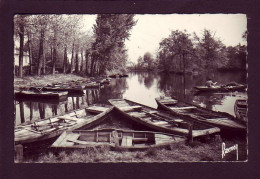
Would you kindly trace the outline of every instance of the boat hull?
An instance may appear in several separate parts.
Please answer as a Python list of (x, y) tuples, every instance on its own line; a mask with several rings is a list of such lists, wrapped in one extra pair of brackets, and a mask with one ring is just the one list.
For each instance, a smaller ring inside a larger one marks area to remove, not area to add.
[(221, 86), (211, 87), (203, 86), (199, 86), (193, 87), (200, 92), (222, 92), (235, 91), (244, 90), (246, 89), (246, 85), (238, 85), (236, 86)]
[(82, 130), (66, 131), (52, 144), (51, 148), (74, 149), (85, 148), (93, 146), (107, 146), (111, 148), (118, 149), (118, 148), (122, 149), (137, 150), (152, 148), (165, 146), (175, 144), (185, 143), (186, 139), (185, 137), (162, 133), (159, 132), (143, 131), (121, 130), (117, 129), (100, 129), (98, 130)]
[[(179, 102), (173, 106), (164, 104), (161, 103), (159, 98), (155, 99), (158, 105), (158, 108), (171, 112), (173, 114), (179, 115), (183, 117), (184, 118), (196, 121), (198, 121), (218, 127), (223, 131), (227, 132), (234, 131), (246, 132), (247, 129), (245, 123), (239, 123), (241, 122), (229, 114), (222, 112), (218, 112), (209, 110), (193, 104), (191, 104), (178, 100)], [(209, 117), (204, 117), (207, 116)]]
[(103, 107), (104, 111), (95, 111), (96, 105), (92, 105), (87, 107), (72, 111), (63, 115), (51, 117), (52, 118), (43, 119), (27, 122), (15, 127), (15, 144), (22, 144), (34, 142), (41, 141), (55, 137), (59, 135), (63, 132), (67, 130), (71, 130), (84, 128), (88, 128), (92, 126), (96, 125), (104, 120), (112, 110), (113, 108), (112, 106), (108, 107), (109, 106)]
[[(133, 102), (129, 100), (113, 99), (109, 100), (109, 101), (115, 108), (117, 110), (124, 116), (138, 123), (150, 128), (161, 132), (168, 133), (185, 136), (189, 136), (190, 138), (206, 136), (212, 134), (214, 134), (220, 132), (220, 129), (209, 125), (198, 122), (193, 122), (188, 120), (182, 119), (181, 120), (179, 116), (174, 116), (168, 113), (163, 112), (153, 108)], [(124, 109), (117, 104), (117, 101), (121, 101), (125, 101), (132, 104), (132, 106), (139, 106), (141, 107), (139, 113), (140, 114), (144, 113), (142, 117), (138, 116), (138, 112), (136, 109), (135, 111), (137, 114), (131, 114), (131, 112), (126, 112), (125, 109), (127, 108)]]
[(15, 92), (15, 98), (18, 99), (46, 99), (59, 100), (63, 100), (67, 99), (68, 92), (39, 92), (39, 93), (31, 91), (18, 91), (20, 92)]

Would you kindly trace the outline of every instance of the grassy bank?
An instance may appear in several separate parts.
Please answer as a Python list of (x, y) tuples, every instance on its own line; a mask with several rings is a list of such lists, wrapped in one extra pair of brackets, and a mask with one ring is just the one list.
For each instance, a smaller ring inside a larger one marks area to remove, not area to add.
[[(21, 87), (22, 88), (26, 88), (32, 86), (44, 86), (48, 84), (60, 82), (67, 82), (72, 80), (76, 80), (83, 79), (83, 77), (73, 74), (55, 74), (53, 75), (35, 76), (28, 76), (20, 78), (18, 77), (14, 77), (14, 89), (17, 90)], [(85, 77), (84, 79), (86, 79)]]
[[(90, 147), (85, 149), (81, 149), (70, 151), (52, 151), (48, 150), (46, 153), (42, 154), (35, 158), (29, 158), (24, 161), (26, 163), (72, 163), (105, 162), (187, 162), (210, 161), (236, 161), (236, 153), (237, 152), (233, 151), (228, 154), (222, 159), (221, 153), (222, 151), (222, 142), (216, 142), (212, 140), (206, 143), (196, 141), (191, 144), (181, 144), (171, 145), (161, 148), (153, 148), (143, 151), (133, 151), (121, 150), (115, 151), (110, 149), (106, 147)], [(240, 140), (234, 140), (230, 141), (225, 141), (226, 146), (230, 147), (238, 143), (239, 149), (238, 151), (239, 161), (245, 161), (247, 158), (247, 148), (246, 143)]]

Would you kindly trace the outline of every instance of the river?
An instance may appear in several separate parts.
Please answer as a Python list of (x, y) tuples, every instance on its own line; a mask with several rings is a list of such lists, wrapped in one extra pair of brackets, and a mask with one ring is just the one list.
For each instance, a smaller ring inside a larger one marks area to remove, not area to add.
[[(58, 102), (44, 101), (15, 101), (15, 125), (18, 125), (24, 122), (41, 118), (47, 118), (55, 115), (59, 115), (72, 110), (80, 108), (82, 106), (97, 103), (108, 103), (108, 99), (123, 98), (129, 99), (142, 104), (156, 108), (157, 105), (154, 99), (162, 95), (171, 96), (188, 101), (213, 110), (227, 112), (234, 116), (234, 104), (236, 99), (247, 98), (247, 93), (245, 92), (212, 93), (204, 93), (196, 94), (193, 87), (199, 85), (204, 85), (207, 77), (207, 75), (185, 75), (185, 79), (183, 75), (169, 74), (162, 74), (151, 72), (131, 72), (127, 78), (114, 79), (108, 84), (99, 89), (90, 89), (84, 90), (84, 96), (71, 96), (65, 101)], [(226, 84), (230, 82), (242, 83), (246, 83), (246, 74), (243, 72), (216, 72), (210, 77), (219, 84)]]

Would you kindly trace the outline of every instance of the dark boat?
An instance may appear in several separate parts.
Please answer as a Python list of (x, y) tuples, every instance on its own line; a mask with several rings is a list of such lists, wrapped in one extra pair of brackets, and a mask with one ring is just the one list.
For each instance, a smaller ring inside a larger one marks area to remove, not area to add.
[(184, 136), (188, 136), (191, 138), (213, 134), (220, 132), (220, 130), (218, 127), (214, 127), (210, 125), (199, 122), (194, 122), (190, 120), (185, 119), (179, 116), (152, 108), (129, 100), (119, 99), (110, 99), (109, 102), (122, 114), (130, 119), (150, 128), (154, 129), (161, 132), (170, 133)]
[(120, 130), (121, 129), (99, 129), (97, 130), (82, 130), (66, 131), (53, 143), (51, 147), (55, 148), (70, 149), (79, 149), (86, 148), (90, 146), (107, 146), (113, 148), (120, 148), (133, 150), (138, 149), (147, 149), (156, 147), (160, 147), (175, 144), (183, 143), (187, 140), (185, 137), (162, 133), (158, 132), (144, 131)]
[(85, 85), (85, 88), (99, 88), (100, 87), (100, 83), (94, 82), (91, 82), (83, 84)]
[(65, 91), (61, 92), (55, 92), (39, 91), (37, 92), (29, 90), (28, 91), (24, 90), (22, 91), (15, 91), (15, 99), (45, 99), (58, 100), (62, 100), (67, 99), (68, 92)]
[(75, 93), (84, 93), (83, 90), (84, 88), (81, 86), (48, 86), (44, 87), (37, 87), (41, 89), (41, 91), (66, 91), (70, 94)]
[(248, 122), (247, 112), (248, 108), (247, 100), (245, 99), (237, 99), (234, 106), (234, 111), (237, 118), (242, 120), (243, 121)]
[(41, 119), (33, 121), (29, 121), (19, 125), (15, 127), (15, 144), (22, 144), (46, 140), (58, 136), (63, 132), (67, 130), (71, 130), (83, 128), (90, 127), (99, 123), (105, 119), (113, 108), (112, 106), (108, 105), (95, 104), (90, 106), (72, 111), (65, 114), (44, 119)]
[(205, 86), (199, 86), (193, 87), (200, 92), (216, 92), (221, 91), (225, 92), (232, 91), (236, 91), (245, 90), (247, 86), (242, 84), (230, 84), (226, 85), (223, 85), (211, 87)]
[[(183, 118), (190, 119), (195, 121), (199, 121), (205, 123), (221, 128), (221, 132), (223, 130), (227, 130), (232, 131), (230, 130), (239, 131), (246, 131), (246, 127), (245, 123), (241, 123), (238, 119), (227, 113), (221, 112), (212, 111), (202, 107), (179, 100), (172, 98), (172, 99), (177, 101), (177, 103), (175, 104), (168, 103), (170, 104), (160, 102), (166, 100), (162, 98), (157, 98), (155, 99), (158, 105), (158, 108), (163, 109), (169, 111), (174, 114), (182, 116)], [(171, 97), (167, 97), (165, 98), (169, 98)]]
[(117, 78), (128, 77), (128, 75), (126, 74), (112, 74), (114, 75), (109, 75), (110, 78)]
[(120, 78), (120, 75), (118, 74), (112, 74), (114, 75), (109, 75), (110, 78)]

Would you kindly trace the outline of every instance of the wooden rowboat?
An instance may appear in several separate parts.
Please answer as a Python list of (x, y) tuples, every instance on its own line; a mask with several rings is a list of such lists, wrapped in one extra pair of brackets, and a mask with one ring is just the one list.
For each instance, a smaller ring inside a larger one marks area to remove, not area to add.
[(246, 89), (246, 85), (238, 84), (234, 85), (224, 85), (211, 87), (205, 86), (199, 86), (193, 87), (196, 89), (201, 92), (209, 92), (224, 91), (224, 92), (233, 91), (245, 90)]
[(100, 87), (100, 83), (94, 82), (90, 82), (83, 85), (85, 85), (85, 88), (99, 88)]
[(44, 91), (66, 91), (70, 94), (75, 93), (84, 93), (83, 90), (84, 88), (81, 86), (45, 86), (47, 87), (42, 87), (41, 90)]
[(245, 99), (237, 99), (234, 106), (234, 111), (237, 118), (242, 120), (243, 121), (247, 122), (248, 120), (247, 113), (248, 107), (247, 100)]
[(112, 111), (113, 107), (109, 105), (102, 105), (96, 104), (84, 108), (78, 109), (60, 116), (56, 116), (49, 118), (37, 120), (32, 122), (24, 123), (15, 127), (15, 143), (20, 144), (29, 143), (49, 139), (58, 136), (63, 132), (67, 130), (71, 130), (89, 127), (95, 125), (100, 122), (104, 120), (108, 115), (110, 111)]
[(18, 99), (27, 99), (25, 98), (34, 99), (50, 99), (63, 100), (67, 98), (68, 92), (64, 91), (65, 92), (51, 92), (43, 91), (39, 92), (31, 91), (27, 90), (29, 91), (22, 90), (24, 91), (15, 91), (15, 98)]
[(173, 144), (182, 143), (186, 141), (185, 137), (162, 133), (158, 132), (142, 131), (137, 131), (113, 129), (100, 129), (98, 130), (82, 130), (66, 131), (53, 143), (51, 147), (56, 148), (72, 149), (85, 148), (91, 146), (107, 146), (112, 148), (135, 149), (145, 149), (164, 146)]
[[(195, 121), (199, 121), (205, 123), (221, 128), (221, 130), (231, 130), (246, 131), (246, 125), (231, 115), (227, 113), (221, 112), (212, 111), (202, 107), (172, 98), (172, 100), (174, 100), (178, 102), (175, 104), (160, 102), (165, 100), (164, 99), (158, 98), (155, 99), (158, 105), (158, 108), (166, 110), (174, 114), (182, 116), (183, 118), (190, 119)], [(171, 97), (166, 97), (169, 98)]]
[(189, 138), (204, 136), (211, 134), (214, 134), (220, 132), (220, 130), (218, 127), (214, 127), (210, 125), (192, 121), (184, 119), (179, 116), (175, 115), (152, 108), (129, 100), (119, 99), (110, 99), (109, 102), (123, 115), (134, 121), (161, 132), (176, 134), (176, 135), (189, 136)]
[(61, 83), (57, 83), (47, 86), (48, 87), (58, 87), (63, 88), (61, 87), (70, 88), (68, 87), (73, 88), (98, 88), (100, 87), (100, 83), (96, 82), (86, 81), (75, 81), (71, 82)]

